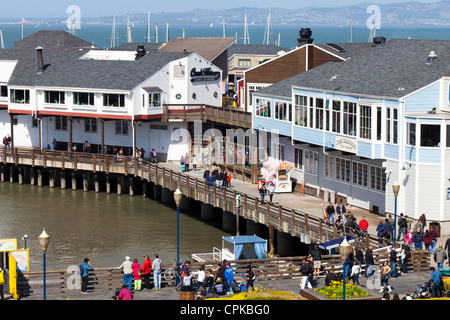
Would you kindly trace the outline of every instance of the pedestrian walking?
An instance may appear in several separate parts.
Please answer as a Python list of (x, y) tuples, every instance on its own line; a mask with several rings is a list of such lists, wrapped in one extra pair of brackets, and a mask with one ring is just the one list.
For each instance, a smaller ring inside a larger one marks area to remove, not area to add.
[(441, 288), (441, 282), (442, 276), (439, 270), (436, 270), (433, 266), (432, 268), (431, 278), (432, 284), (432, 290), (431, 288), (432, 293), (432, 297), (441, 297), (441, 291), (440, 286)]
[(366, 277), (368, 280), (370, 276), (371, 277), (373, 273), (374, 262), (373, 253), (373, 248), (374, 247), (370, 246), (366, 249), (365, 255), (366, 269)]
[(197, 276), (197, 285), (195, 290), (195, 294), (196, 296), (198, 291), (202, 286), (205, 290), (206, 288), (205, 282), (206, 276), (206, 274), (204, 270), (204, 266), (200, 266), (198, 270), (192, 273)]
[(262, 183), (259, 189), (258, 190), (261, 197), (261, 201), (262, 205), (264, 203), (264, 199), (267, 192), (266, 185), (265, 187), (265, 182), (262, 182)]
[(252, 269), (251, 265), (248, 265), (246, 271), (246, 285), (248, 290), (250, 290), (251, 287), (254, 291), (254, 286), (255, 274), (253, 270)]
[(188, 172), (189, 171), (190, 157), (188, 153), (187, 152), (184, 158), (185, 164), (185, 172)]
[(393, 291), (392, 290), (389, 284), (389, 276), (391, 269), (389, 265), (387, 260), (385, 260), (382, 267), (381, 266), (380, 272), (381, 288), (379, 292), (382, 293), (384, 292), (386, 286), (388, 289), (389, 293)]
[(226, 262), (226, 267), (224, 273), (225, 278), (226, 282), (226, 291), (231, 293), (234, 291), (235, 287), (235, 281), (233, 268), (231, 267), (229, 262)]
[(358, 259), (354, 259), (354, 262), (351, 271), (350, 278), (355, 285), (360, 285), (359, 279), (360, 271), (361, 273), (361, 268), (357, 260)]
[(417, 227), (416, 231), (414, 232), (411, 240), (414, 245), (415, 248), (421, 249), (423, 248), (422, 243), (424, 239), (423, 240), (423, 236), (422, 232), (421, 227)]
[(146, 290), (150, 290), (150, 277), (152, 269), (152, 262), (148, 255), (144, 255), (144, 262), (142, 265), (142, 270), (145, 288)]
[(437, 266), (437, 270), (440, 271), (443, 267), (445, 260), (449, 257), (444, 249), (442, 244), (439, 244), (437, 249), (434, 251), (433, 256), (435, 263), (436, 261)]
[(334, 223), (335, 219), (334, 218), (335, 210), (333, 206), (332, 202), (329, 202), (329, 203), (326, 209), (327, 217), (327, 221), (333, 223)]
[(136, 258), (132, 260), (134, 261), (133, 262), (132, 266), (134, 283), (134, 290), (139, 291), (141, 290), (142, 278), (142, 268), (140, 264), (138, 263), (138, 259)]
[(273, 182), (270, 182), (268, 188), (267, 187), (267, 192), (269, 196), (269, 200), (272, 204), (273, 195), (275, 191), (275, 186)]
[(403, 213), (400, 213), (400, 216), (398, 222), (398, 228), (397, 241), (403, 240), (405, 238), (406, 234), (407, 227), (407, 223), (406, 219), (403, 215)]
[(122, 269), (124, 274), (123, 279), (123, 284), (126, 285), (127, 285), (128, 290), (131, 290), (132, 283), (133, 277), (133, 272), (132, 263), (129, 256), (127, 256), (126, 255), (125, 260), (117, 269)]
[(89, 278), (89, 271), (92, 270), (92, 266), (90, 262), (89, 258), (85, 258), (83, 262), (80, 266), (81, 280), (82, 278), (81, 293), (83, 294), (87, 294), (87, 290)]
[(396, 277), (397, 275), (397, 250), (396, 252), (397, 248), (396, 245), (392, 245), (389, 257), (389, 265), (391, 269), (390, 277)]
[(304, 258), (301, 265), (300, 272), (302, 277), (300, 286), (302, 290), (305, 289), (306, 285), (309, 289), (312, 289), (312, 286), (309, 280), (309, 275), (311, 272), (310, 268), (311, 268), (310, 264), (309, 264), (305, 258)]
[(154, 289), (158, 290), (161, 289), (161, 279), (162, 267), (162, 263), (160, 259), (158, 254), (156, 254), (155, 253), (154, 258), (152, 265), (152, 269), (154, 278)]

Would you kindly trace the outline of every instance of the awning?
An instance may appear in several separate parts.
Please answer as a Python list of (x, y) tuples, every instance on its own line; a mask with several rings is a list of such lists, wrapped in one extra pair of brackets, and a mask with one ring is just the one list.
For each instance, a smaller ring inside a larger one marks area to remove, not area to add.
[(164, 91), (158, 87), (154, 86), (150, 87), (142, 87), (142, 89), (146, 91), (148, 93), (161, 93)]
[[(338, 247), (342, 242), (344, 239), (344, 237), (336, 239), (334, 239), (330, 241), (319, 244), (319, 248), (327, 250)], [(347, 235), (346, 238), (347, 238), (347, 242), (350, 243), (354, 242), (354, 238), (351, 236)]]

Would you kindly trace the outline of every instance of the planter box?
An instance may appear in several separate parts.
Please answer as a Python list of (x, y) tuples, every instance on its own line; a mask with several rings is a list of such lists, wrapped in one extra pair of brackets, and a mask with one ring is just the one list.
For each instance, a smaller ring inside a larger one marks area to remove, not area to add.
[[(322, 300), (337, 301), (341, 301), (338, 299), (331, 299), (319, 294), (319, 293), (315, 292), (314, 289), (300, 289), (300, 294), (305, 298), (309, 300)], [(373, 292), (369, 292), (369, 296), (365, 297), (355, 298), (346, 298), (346, 300), (354, 301), (371, 300), (381, 300), (382, 296), (378, 294)]]

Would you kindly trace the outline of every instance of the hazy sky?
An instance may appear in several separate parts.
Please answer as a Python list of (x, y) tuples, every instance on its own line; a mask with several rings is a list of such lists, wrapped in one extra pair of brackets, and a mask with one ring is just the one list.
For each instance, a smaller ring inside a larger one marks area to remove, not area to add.
[[(190, 0), (142, 1), (106, 0), (47, 0), (43, 1), (37, 0), (2, 0), (2, 8), (0, 11), (0, 17), (5, 18), (14, 17), (67, 17), (66, 9), (71, 5), (78, 5), (81, 10), (81, 17), (94, 17), (109, 16), (115, 13), (119, 15), (129, 13), (162, 12), (189, 11), (196, 8), (213, 9), (223, 9), (243, 7), (253, 7), (266, 8), (275, 7), (295, 9), (303, 7), (330, 7), (343, 6), (362, 3), (371, 4), (379, 4), (399, 2), (406, 2), (411, 0), (342, 0), (338, 1), (334, 0), (317, 0), (313, 1), (297, 0), (280, 0), (276, 1), (272, 0), (214, 0), (210, 1), (202, 0)], [(414, 0), (417, 2), (436, 2), (439, 0)]]

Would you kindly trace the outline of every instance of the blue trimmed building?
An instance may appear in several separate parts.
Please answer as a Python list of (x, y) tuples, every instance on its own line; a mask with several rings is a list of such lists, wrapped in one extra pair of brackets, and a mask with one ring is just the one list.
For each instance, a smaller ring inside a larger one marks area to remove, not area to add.
[[(266, 131), (276, 130), (280, 133), (279, 141), (270, 143), (269, 147), (271, 156), (293, 163), (294, 169), (290, 176), (309, 193), (335, 201), (340, 198), (349, 204), (380, 213), (394, 213), (394, 197), (392, 186), (395, 181), (400, 183), (397, 211), (417, 219), (423, 212), (428, 221), (444, 222), (450, 220), (450, 47), (450, 41), (398, 39), (388, 40), (378, 37), (366, 50), (341, 62), (329, 62), (253, 93), (253, 128)], [(341, 52), (345, 52), (347, 44), (335, 45)]]

